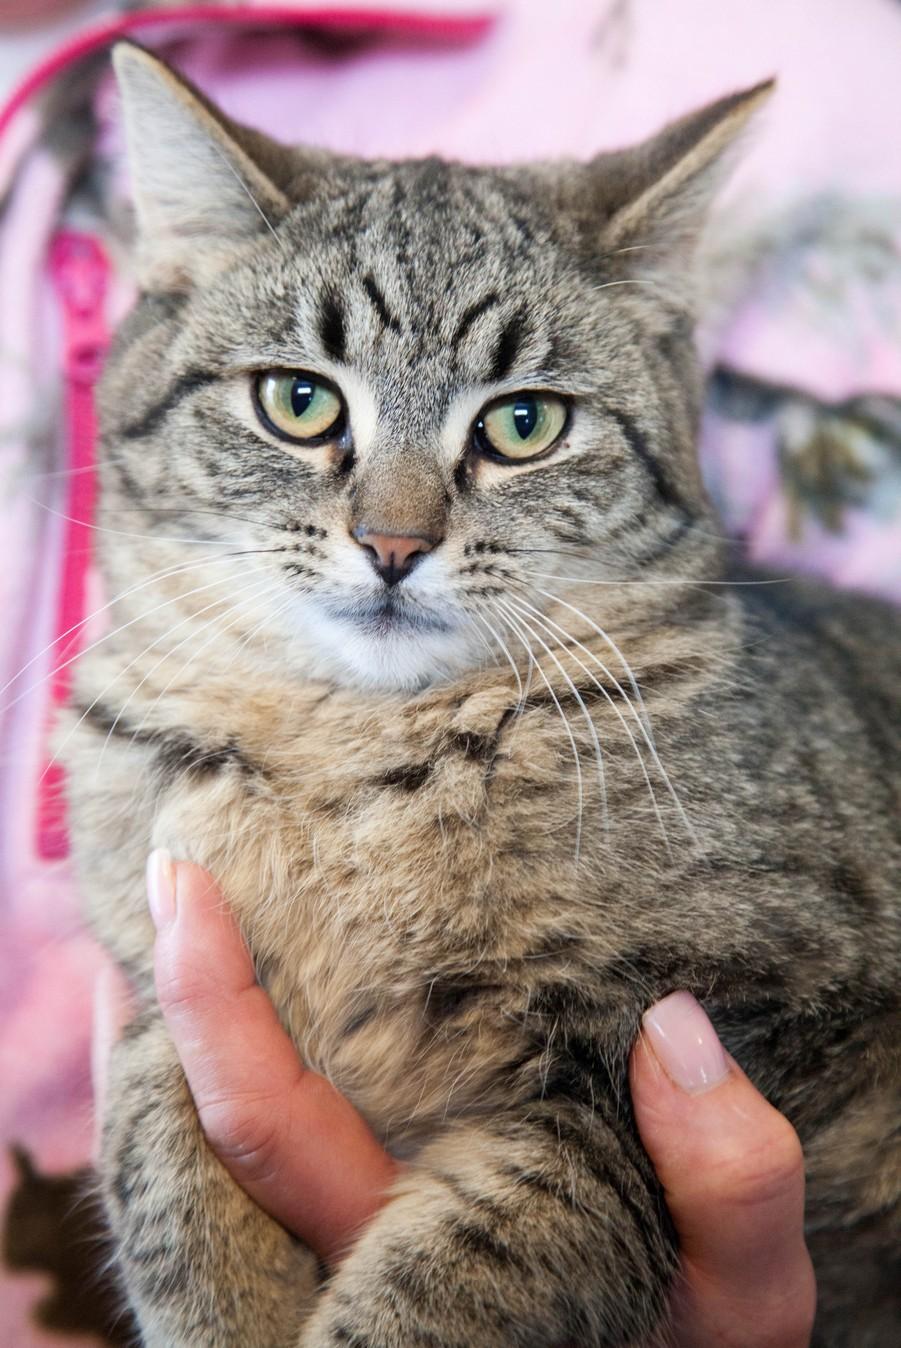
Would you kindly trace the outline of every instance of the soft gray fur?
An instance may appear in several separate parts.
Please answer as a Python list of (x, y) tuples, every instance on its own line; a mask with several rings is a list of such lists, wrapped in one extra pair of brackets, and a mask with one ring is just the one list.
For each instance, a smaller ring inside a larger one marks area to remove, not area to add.
[[(492, 1348), (644, 1344), (664, 1323), (677, 1258), (658, 1186), (634, 1132), (624, 1072), (643, 1008), (675, 987), (701, 996), (730, 1049), (802, 1136), (808, 1171), (808, 1233), (821, 1287), (817, 1345), (888, 1348), (898, 1334), (897, 929), (897, 623), (885, 608), (778, 581), (728, 578), (728, 552), (702, 492), (694, 449), (699, 385), (691, 338), (691, 251), (727, 150), (766, 90), (735, 96), (676, 124), (647, 146), (592, 162), (492, 170), (438, 162), (367, 163), (281, 147), (227, 123), (147, 53), (117, 49), (135, 188), (143, 297), (120, 333), (104, 380), (101, 561), (111, 600), (112, 633), (80, 662), (75, 710), (62, 730), (77, 853), (94, 927), (135, 983), (144, 1007), (114, 1054), (101, 1175), (126, 1291), (153, 1348)], [(310, 1256), (239, 1191), (207, 1148), (151, 991), (151, 930), (140, 877), (151, 844), (211, 868), (243, 925), (262, 979), (303, 1056), (344, 1090), (409, 1167), (394, 1196), (325, 1283)], [(330, 380), (346, 402), (345, 424), (312, 448), (283, 442), (254, 413), (254, 376), (265, 369), (305, 370)], [(480, 451), (472, 429), (486, 403), (522, 389), (563, 395), (571, 411), (558, 443), (535, 462), (498, 463)], [(423, 544), (410, 573), (389, 588), (363, 538), (404, 535)]]

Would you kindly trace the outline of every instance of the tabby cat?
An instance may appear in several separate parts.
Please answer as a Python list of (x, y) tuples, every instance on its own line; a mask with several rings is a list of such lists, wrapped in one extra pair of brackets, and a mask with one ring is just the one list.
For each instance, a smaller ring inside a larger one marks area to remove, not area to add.
[[(700, 386), (692, 340), (692, 261), (706, 208), (738, 134), (769, 90), (741, 92), (674, 123), (647, 144), (590, 161), (486, 169), (439, 161), (371, 162), (282, 146), (231, 122), (148, 52), (116, 48), (136, 209), (140, 301), (118, 334), (103, 382), (100, 557), (114, 630), (81, 660), (74, 705), (61, 731), (78, 863), (94, 929), (139, 990), (142, 1008), (113, 1055), (100, 1175), (127, 1294), (151, 1348), (493, 1348), (643, 1344), (661, 1332), (678, 1257), (659, 1190), (631, 1117), (625, 1065), (645, 1007), (676, 987), (702, 997), (730, 1049), (801, 1133), (809, 1175), (808, 1235), (821, 1286), (817, 1344), (874, 1348), (896, 1342), (898, 1170), (895, 876), (897, 624), (877, 605), (735, 573), (700, 482), (694, 445)], [(264, 984), (305, 1061), (336, 1083), (407, 1166), (389, 1202), (332, 1275), (237, 1188), (205, 1144), (178, 1061), (154, 1001), (142, 869), (151, 845), (209, 868), (236, 910)]]

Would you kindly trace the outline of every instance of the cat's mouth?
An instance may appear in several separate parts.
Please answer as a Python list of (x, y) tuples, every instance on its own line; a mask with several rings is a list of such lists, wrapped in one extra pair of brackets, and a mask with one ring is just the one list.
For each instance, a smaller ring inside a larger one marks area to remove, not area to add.
[(484, 643), (473, 638), (473, 626), (450, 596), (430, 595), (427, 603), (418, 595), (403, 595), (397, 588), (382, 593), (377, 590), (311, 596), (300, 610), (310, 653), (321, 660), (327, 674), (345, 684), (395, 691), (416, 691), (458, 675), (476, 666), (483, 657)]
[(381, 636), (420, 633), (449, 633), (452, 629), (451, 624), (436, 615), (389, 592), (383, 597), (361, 602), (342, 604), (327, 604), (327, 611), (332, 618), (351, 624), (358, 630), (370, 636)]

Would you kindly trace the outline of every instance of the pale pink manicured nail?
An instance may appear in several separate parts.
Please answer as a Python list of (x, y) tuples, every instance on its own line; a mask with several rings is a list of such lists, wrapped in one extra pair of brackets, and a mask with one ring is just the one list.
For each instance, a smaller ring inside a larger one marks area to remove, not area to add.
[(172, 922), (176, 914), (174, 865), (170, 854), (164, 849), (155, 849), (148, 857), (146, 875), (148, 902), (153, 921), (158, 930)]
[(654, 1053), (673, 1082), (688, 1093), (701, 1093), (719, 1084), (728, 1076), (729, 1066), (725, 1053), (710, 1021), (700, 1005), (690, 993), (680, 991), (668, 995), (649, 1009), (643, 1017), (644, 1031)]

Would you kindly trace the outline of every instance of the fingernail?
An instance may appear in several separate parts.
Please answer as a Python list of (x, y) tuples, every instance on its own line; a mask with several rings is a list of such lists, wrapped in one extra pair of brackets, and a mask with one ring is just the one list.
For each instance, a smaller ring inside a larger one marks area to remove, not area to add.
[(146, 875), (148, 902), (152, 918), (157, 929), (162, 929), (174, 920), (176, 913), (175, 890), (175, 870), (171, 855), (164, 849), (156, 849), (148, 857)]
[(695, 998), (685, 991), (678, 991), (664, 998), (649, 1009), (643, 1017), (644, 1031), (654, 1053), (673, 1082), (687, 1093), (702, 1093), (719, 1084), (728, 1076), (729, 1068), (727, 1058), (709, 1018)]

